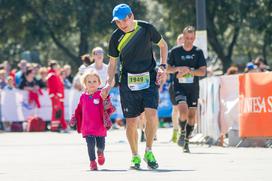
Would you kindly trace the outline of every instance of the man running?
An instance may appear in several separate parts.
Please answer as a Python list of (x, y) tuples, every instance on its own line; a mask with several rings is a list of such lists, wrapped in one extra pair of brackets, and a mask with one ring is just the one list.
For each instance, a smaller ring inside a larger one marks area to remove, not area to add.
[(168, 65), (167, 69), (168, 73), (174, 73), (174, 85), (175, 99), (178, 104), (179, 114), (179, 122), (181, 129), (181, 133), (178, 141), (178, 145), (183, 147), (183, 152), (190, 152), (189, 147), (189, 137), (192, 132), (194, 128), (196, 113), (197, 101), (199, 97), (199, 76), (205, 76), (206, 72), (206, 62), (202, 50), (193, 45), (195, 38), (195, 28), (191, 26), (187, 26), (183, 31), (184, 44), (181, 46), (175, 47), (170, 51), (168, 61)]
[[(169, 84), (169, 90), (170, 100), (172, 104), (172, 119), (173, 129), (171, 141), (174, 143), (177, 143), (179, 131), (179, 112), (178, 108), (177, 103), (175, 100), (174, 83), (174, 76), (173, 74), (169, 74), (170, 79)], [(183, 36), (182, 32), (181, 34), (179, 34), (176, 40), (176, 46), (182, 46), (184, 42)]]
[[(144, 21), (134, 20), (134, 15), (127, 4), (118, 4), (113, 10), (113, 17), (112, 22), (115, 22), (118, 28), (112, 34), (109, 44), (109, 56), (110, 58), (108, 72), (108, 78), (107, 85), (102, 90), (102, 96), (107, 96), (109, 92), (111, 84), (113, 80), (117, 63), (118, 56), (121, 62), (120, 83), (120, 94), (123, 113), (126, 119), (126, 134), (132, 153), (132, 168), (140, 168), (141, 159), (138, 153), (138, 141), (137, 124), (138, 118), (142, 112), (145, 112), (146, 120), (146, 146), (144, 158), (149, 168), (154, 169), (158, 168), (158, 164), (152, 151), (153, 139), (156, 133), (158, 122), (157, 110), (158, 104), (158, 84), (166, 77), (167, 44), (154, 26)], [(152, 42), (158, 45), (160, 49), (161, 62), (157, 72), (155, 68), (157, 66), (152, 53)]]

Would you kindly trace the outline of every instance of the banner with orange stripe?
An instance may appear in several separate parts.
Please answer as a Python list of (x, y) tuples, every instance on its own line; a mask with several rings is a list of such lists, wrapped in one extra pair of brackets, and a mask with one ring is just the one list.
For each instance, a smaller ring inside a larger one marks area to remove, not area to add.
[(240, 130), (240, 137), (272, 137), (272, 71), (267, 73), (253, 73), (243, 74), (239, 75), (239, 94), (240, 112), (239, 116)]

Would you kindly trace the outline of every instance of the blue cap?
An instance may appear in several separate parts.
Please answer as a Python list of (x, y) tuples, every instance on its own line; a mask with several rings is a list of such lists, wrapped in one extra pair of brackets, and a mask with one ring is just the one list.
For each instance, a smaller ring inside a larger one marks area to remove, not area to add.
[(246, 68), (249, 70), (256, 69), (258, 67), (251, 62), (249, 62), (248, 64), (247, 62)]
[(113, 18), (111, 22), (114, 22), (116, 20), (124, 20), (128, 15), (132, 13), (132, 11), (130, 7), (126, 4), (118, 4), (120, 5), (116, 5), (113, 10), (112, 14)]

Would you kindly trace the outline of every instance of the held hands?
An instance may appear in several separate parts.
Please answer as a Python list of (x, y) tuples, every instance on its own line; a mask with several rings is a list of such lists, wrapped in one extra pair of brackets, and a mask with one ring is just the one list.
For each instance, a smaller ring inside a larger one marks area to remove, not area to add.
[(103, 87), (100, 94), (103, 100), (104, 100), (108, 97), (110, 89), (111, 89), (111, 87), (108, 83), (104, 86), (106, 87)]
[(166, 82), (167, 77), (166, 70), (163, 68), (159, 67), (158, 70), (156, 79), (156, 83), (157, 85), (161, 85)]

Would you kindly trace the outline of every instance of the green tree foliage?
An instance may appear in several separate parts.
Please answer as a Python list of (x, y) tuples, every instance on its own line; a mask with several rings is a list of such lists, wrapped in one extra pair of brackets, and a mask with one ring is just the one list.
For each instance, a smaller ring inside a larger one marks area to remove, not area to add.
[(114, 25), (110, 23), (112, 16), (112, 10), (114, 6), (120, 3), (126, 3), (131, 5), (136, 15), (141, 18), (145, 13), (145, 7), (140, 1), (134, 0), (126, 1), (115, 0), (111, 1), (105, 0), (63, 0), (59, 1), (55, 0), (0, 0), (0, 23), (1, 27), (0, 32), (0, 58), (13, 60), (14, 59), (19, 59), (19, 54), (25, 50), (35, 50), (40, 53), (44, 63), (46, 62), (48, 58), (52, 58), (61, 60), (72, 65), (78, 65), (82, 63), (79, 60), (81, 55), (90, 52), (90, 48), (97, 46), (107, 47), (107, 42), (114, 28)]
[[(249, 52), (258, 46), (254, 43), (257, 36), (262, 35), (261, 39), (262, 49), (261, 53), (265, 58), (271, 47), (271, 28), (272, 24), (271, 19), (271, 0), (265, 0), (250, 1), (228, 0), (223, 1), (219, 0), (206, 0), (207, 29), (208, 35), (208, 41), (211, 48), (222, 62), (224, 71), (233, 63), (233, 54), (239, 57), (239, 55)], [(187, 0), (180, 1), (176, 0), (165, 1), (163, 0), (155, 0), (162, 4), (167, 11), (167, 17), (165, 17), (164, 22), (168, 22), (169, 30), (174, 33), (171, 38), (173, 43), (176, 35), (180, 32), (182, 28), (189, 24), (194, 25), (196, 21), (195, 12), (195, 1)], [(246, 33), (241, 36), (241, 32)], [(246, 42), (243, 44), (239, 44), (241, 42)], [(237, 48), (237, 44), (241, 45)]]
[[(119, 3), (127, 3), (131, 5), (137, 19), (143, 19), (152, 22), (165, 37), (170, 47), (175, 45), (175, 41), (177, 36), (186, 25), (195, 25), (196, 20), (195, 0), (189, 0), (113, 0), (19, 0), (0, 0), (0, 60), (7, 59), (13, 61), (18, 61), (22, 52), (26, 50), (35, 51), (40, 53), (41, 62), (45, 63), (48, 59), (52, 58), (60, 60), (73, 66), (78, 66), (82, 62), (78, 59), (82, 54), (87, 53), (95, 46), (101, 46), (107, 49), (109, 37), (116, 25), (110, 23), (112, 16), (112, 10), (115, 5)], [(268, 60), (272, 55), (272, 23), (271, 18), (272, 0), (266, 0), (246, 1), (232, 0), (206, 0), (207, 24), (208, 39), (210, 52), (214, 52), (222, 62), (225, 71), (231, 63), (235, 63), (239, 59), (245, 59), (249, 60), (261, 55)]]

